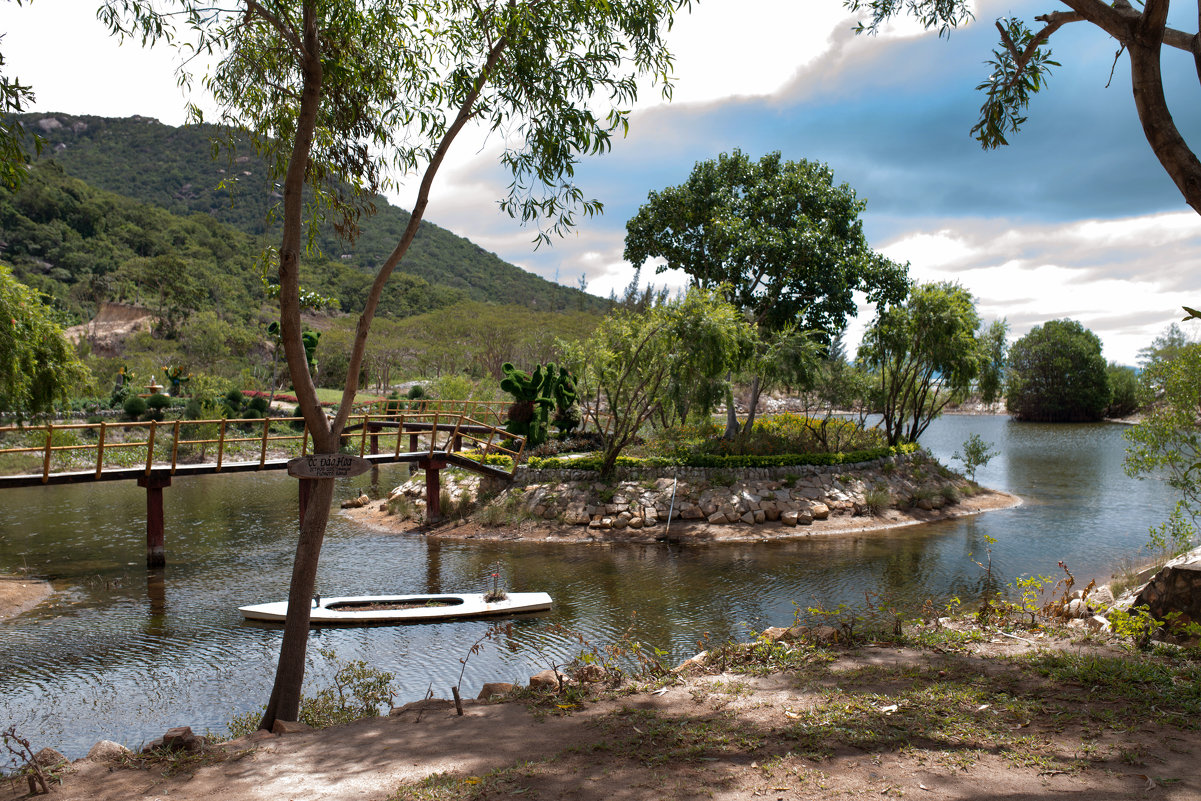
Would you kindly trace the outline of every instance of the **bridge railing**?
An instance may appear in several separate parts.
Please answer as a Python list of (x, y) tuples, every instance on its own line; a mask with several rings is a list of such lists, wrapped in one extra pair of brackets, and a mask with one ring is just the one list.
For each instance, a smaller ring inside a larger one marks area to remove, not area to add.
[[(146, 473), (167, 468), (172, 475), (180, 464), (213, 464), (215, 473), (228, 465), (256, 464), (258, 469), (267, 468), (267, 462), (307, 454), (311, 436), (301, 417), (272, 417), (266, 418), (45, 424), (41, 426), (0, 426), (0, 474), (40, 475), (44, 484), (51, 474), (94, 471), (96, 479), (107, 469), (143, 468)], [(471, 442), (484, 465), (492, 454), (512, 458), (512, 474), (524, 450), (524, 438), (511, 436), (496, 426), (459, 413), (407, 412), (392, 414), (365, 413), (351, 416), (342, 437), (344, 448), (354, 449), (356, 438), (359, 454), (392, 452), (395, 457), (403, 453), (461, 450), (463, 441)]]

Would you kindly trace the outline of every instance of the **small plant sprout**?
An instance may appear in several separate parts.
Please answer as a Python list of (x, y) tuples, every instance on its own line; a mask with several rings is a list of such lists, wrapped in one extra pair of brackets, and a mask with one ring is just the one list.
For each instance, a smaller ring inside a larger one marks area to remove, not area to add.
[(484, 596), (485, 603), (495, 603), (507, 599), (507, 593), (500, 587), (500, 564), (494, 564), (490, 575), (492, 587)]
[(1146, 548), (1167, 558), (1178, 556), (1188, 551), (1197, 539), (1197, 528), (1191, 521), (1185, 518), (1185, 506), (1183, 501), (1179, 501), (1168, 520), (1157, 527), (1149, 527), (1149, 539)]
[(993, 443), (984, 441), (979, 434), (972, 433), (962, 445), (962, 456), (958, 451), (951, 457), (964, 465), (964, 475), (974, 483), (976, 471), (987, 464), (999, 452), (991, 450)]
[(991, 546), (997, 542), (996, 538), (985, 534), (986, 562), (982, 562), (976, 559), (970, 551), (968, 557), (986, 573), (986, 577), (991, 580), (992, 576), (992, 550)]
[(472, 655), (479, 653), (487, 642), (495, 640), (499, 641), (502, 635), (512, 637), (512, 623), (495, 623), (490, 625), (483, 635), (471, 646), (466, 655), (460, 658), (461, 667), (460, 674), (456, 683), (451, 689), (455, 704), (457, 715), (462, 716), (463, 710), (460, 692), (460, 688), (468, 661)]

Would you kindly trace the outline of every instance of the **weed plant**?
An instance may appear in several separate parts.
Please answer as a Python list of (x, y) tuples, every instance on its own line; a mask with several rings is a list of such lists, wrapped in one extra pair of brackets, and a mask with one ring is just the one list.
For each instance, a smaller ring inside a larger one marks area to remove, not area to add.
[[(332, 684), (318, 690), (315, 695), (303, 695), (300, 704), (299, 721), (315, 728), (324, 728), (378, 715), (383, 705), (391, 705), (394, 695), (392, 684), (394, 676), (390, 673), (374, 669), (361, 660), (341, 660), (333, 650), (321, 648), (316, 653), (337, 667)], [(235, 716), (228, 725), (229, 739), (235, 739), (255, 732), (266, 708), (265, 704), (257, 710)]]

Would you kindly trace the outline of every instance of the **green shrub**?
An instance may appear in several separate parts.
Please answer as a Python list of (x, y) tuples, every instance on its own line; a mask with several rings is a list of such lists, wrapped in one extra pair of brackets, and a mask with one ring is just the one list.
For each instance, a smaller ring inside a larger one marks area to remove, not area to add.
[(259, 413), (259, 416), (265, 416), (269, 408), (268, 399), (261, 396), (256, 396), (249, 401), (248, 408)]
[(882, 484), (878, 484), (865, 491), (864, 496), (864, 502), (869, 512), (873, 515), (878, 515), (887, 510), (891, 504), (891, 494), (887, 486)]
[[(338, 666), (331, 686), (323, 688), (312, 696), (301, 696), (299, 721), (315, 728), (323, 728), (379, 715), (382, 705), (391, 705), (394, 694), (391, 684), (394, 678), (392, 674), (369, 667), (365, 662), (358, 660), (341, 661), (331, 649), (318, 649), (318, 654)], [(265, 709), (265, 705), (258, 710), (234, 717), (227, 728), (231, 739), (250, 734), (255, 731)]]
[(158, 411), (170, 408), (172, 404), (171, 398), (161, 393), (155, 393), (145, 400), (147, 408)]
[(147, 404), (146, 400), (137, 395), (131, 395), (125, 399), (122, 407), (128, 419), (135, 420), (142, 416), (147, 410)]

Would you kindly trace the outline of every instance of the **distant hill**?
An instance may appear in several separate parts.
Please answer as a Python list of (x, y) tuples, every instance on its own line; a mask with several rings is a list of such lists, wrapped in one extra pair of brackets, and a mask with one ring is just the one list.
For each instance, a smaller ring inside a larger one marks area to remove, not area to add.
[[(179, 214), (100, 189), (66, 175), (58, 161), (38, 163), (18, 192), (0, 188), (0, 258), (12, 265), (19, 280), (48, 294), (67, 325), (88, 320), (102, 301), (124, 301), (146, 306), (170, 319), (181, 318), (193, 311), (213, 310), (225, 318), (247, 320), (256, 317), (267, 296), (256, 262), (267, 240), (237, 230), (204, 213)], [(336, 300), (343, 309), (360, 309), (372, 279), (369, 273), (338, 260), (310, 258), (301, 266), (304, 285)], [(379, 313), (396, 319), (448, 306), (465, 298), (460, 290), (434, 285), (417, 276), (396, 272), (386, 288)]]
[[(171, 127), (144, 116), (119, 119), (56, 113), (22, 115), (26, 129), (38, 133), (47, 141), (40, 160), (58, 163), (66, 174), (95, 186), (180, 215), (200, 212), (253, 236), (268, 235), (267, 213), (274, 200), (263, 166), (250, 151), (229, 156), (224, 150), (215, 152), (212, 140), (221, 134), (214, 126)], [(454, 289), (471, 300), (522, 305), (540, 310), (604, 310), (607, 302), (577, 289), (554, 284), (506, 262), (464, 238), (424, 221), (410, 250), (399, 269), (438, 288)], [(377, 199), (377, 214), (364, 224), (363, 233), (351, 248), (328, 231), (318, 241), (325, 255), (366, 272), (375, 270), (392, 250), (408, 222), (409, 213)], [(218, 188), (224, 180), (233, 190)]]

